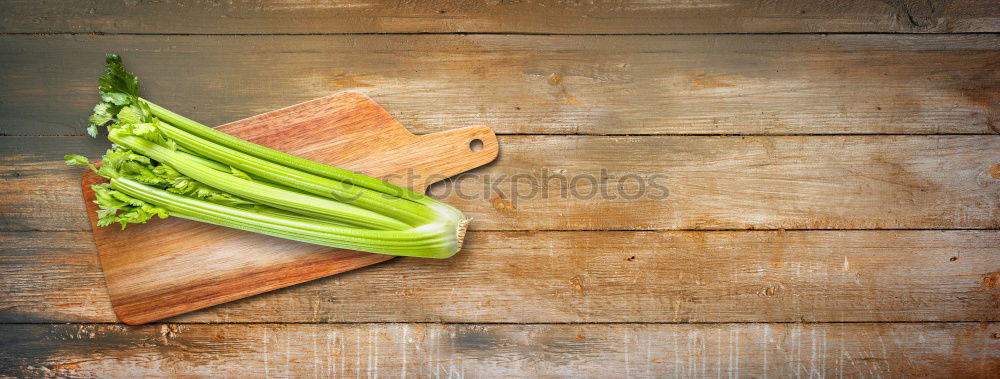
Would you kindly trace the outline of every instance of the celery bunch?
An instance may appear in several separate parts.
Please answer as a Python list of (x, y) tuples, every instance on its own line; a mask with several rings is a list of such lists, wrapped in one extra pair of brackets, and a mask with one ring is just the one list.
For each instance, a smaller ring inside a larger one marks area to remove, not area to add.
[(84, 156), (66, 155), (66, 164), (87, 166), (110, 182), (92, 186), (97, 198), (99, 227), (119, 223), (123, 229), (129, 224), (144, 223), (154, 217), (174, 216), (294, 240), (340, 248), (393, 255), (438, 258), (449, 258), (460, 249), (468, 220), (457, 209), (419, 193), (380, 180), (264, 147), (221, 132), (181, 116), (140, 97), (137, 78), (125, 70), (119, 56), (107, 55), (107, 73), (99, 79), (101, 102), (95, 106), (87, 132), (95, 138), (99, 128), (106, 126), (109, 140), (115, 144), (103, 155), (101, 167), (96, 167)]

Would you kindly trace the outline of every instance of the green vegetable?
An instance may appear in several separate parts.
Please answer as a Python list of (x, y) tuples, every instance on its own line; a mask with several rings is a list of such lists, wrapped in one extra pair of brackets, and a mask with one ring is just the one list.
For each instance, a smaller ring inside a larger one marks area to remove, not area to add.
[(407, 256), (445, 258), (452, 256), (460, 249), (468, 220), (457, 209), (416, 192), (373, 178), (264, 147), (221, 132), (172, 112), (140, 97), (137, 78), (126, 71), (119, 56), (107, 55), (107, 73), (100, 78), (100, 102), (89, 119), (88, 134), (96, 137), (99, 127), (107, 126), (108, 138), (115, 145), (105, 153), (100, 167), (96, 167), (84, 156), (66, 155), (66, 164), (86, 166), (111, 182), (93, 186), (98, 205), (99, 227), (117, 223), (124, 229), (128, 224), (143, 223), (154, 217), (173, 216), (305, 242), (368, 252)]

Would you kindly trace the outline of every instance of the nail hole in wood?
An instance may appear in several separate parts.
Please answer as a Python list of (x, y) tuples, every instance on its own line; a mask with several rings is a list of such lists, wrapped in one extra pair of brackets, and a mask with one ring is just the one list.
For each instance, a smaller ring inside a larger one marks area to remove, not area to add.
[(484, 144), (483, 146), (483, 142), (479, 139), (474, 139), (469, 143), (469, 147), (472, 152), (478, 152), (482, 151)]

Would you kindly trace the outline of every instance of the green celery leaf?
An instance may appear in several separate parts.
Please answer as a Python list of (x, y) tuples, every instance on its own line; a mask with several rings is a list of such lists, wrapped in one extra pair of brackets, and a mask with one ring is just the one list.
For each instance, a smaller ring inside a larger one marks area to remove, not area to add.
[(111, 92), (113, 93), (102, 93), (101, 96), (102, 101), (112, 104), (122, 106), (129, 104), (131, 100), (127, 94), (121, 93)]
[[(138, 80), (134, 75), (125, 70), (121, 58), (113, 53), (106, 55), (106, 74), (99, 79), (100, 86), (99, 87), (103, 98), (107, 95), (109, 99), (126, 99), (139, 97)], [(111, 100), (105, 100), (120, 105), (126, 104)]]
[(139, 224), (144, 223), (153, 217), (166, 218), (169, 214), (166, 209), (149, 204), (141, 200), (133, 198), (112, 188), (108, 183), (91, 186), (97, 198), (95, 202), (102, 208), (97, 211), (98, 217), (98, 226), (106, 226), (116, 222), (120, 224), (123, 231), (128, 224)]
[(140, 104), (139, 97), (138, 81), (136, 77), (125, 70), (121, 60), (117, 55), (109, 54), (106, 58), (106, 73), (99, 80), (99, 89), (101, 102), (94, 107), (93, 112), (89, 119), (90, 123), (87, 128), (87, 134), (95, 138), (98, 134), (98, 127), (103, 126), (117, 118), (123, 109), (130, 109), (132, 114), (126, 123), (139, 122), (150, 118), (147, 104)]
[(64, 156), (65, 162), (68, 166), (86, 166), (90, 165), (89, 159), (83, 156), (74, 154), (69, 154)]
[(73, 154), (69, 154), (64, 156), (65, 162), (68, 166), (86, 166), (95, 172), (98, 172), (98, 169), (92, 164), (91, 164), (89, 159), (84, 156)]
[(140, 112), (135, 107), (131, 106), (124, 107), (118, 112), (117, 117), (120, 122), (128, 124), (137, 124), (143, 122), (142, 116)]
[(118, 209), (114, 208), (109, 208), (107, 209), (98, 209), (96, 212), (98, 216), (98, 220), (97, 224), (101, 227), (107, 226), (115, 222)]
[(111, 104), (103, 102), (96, 104), (93, 110), (93, 114), (89, 118), (90, 122), (95, 125), (103, 125), (112, 120), (116, 116), (112, 113), (113, 109)]

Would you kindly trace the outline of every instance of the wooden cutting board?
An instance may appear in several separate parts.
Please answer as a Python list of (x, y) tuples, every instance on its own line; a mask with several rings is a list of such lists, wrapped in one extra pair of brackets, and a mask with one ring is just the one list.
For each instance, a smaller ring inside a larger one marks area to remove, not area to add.
[[(301, 243), (173, 217), (140, 225), (130, 225), (123, 231), (114, 226), (97, 228), (93, 193), (89, 186), (105, 180), (87, 170), (82, 179), (84, 197), (111, 302), (118, 318), (128, 324), (141, 324), (389, 260), (392, 256), (358, 252)], [(413, 135), (373, 100), (361, 93), (344, 92), (220, 126), (220, 130), (256, 143), (313, 160), (360, 172), (423, 192), (431, 183), (493, 161), (499, 152), (496, 137), (489, 127), (471, 127), (421, 136)]]

